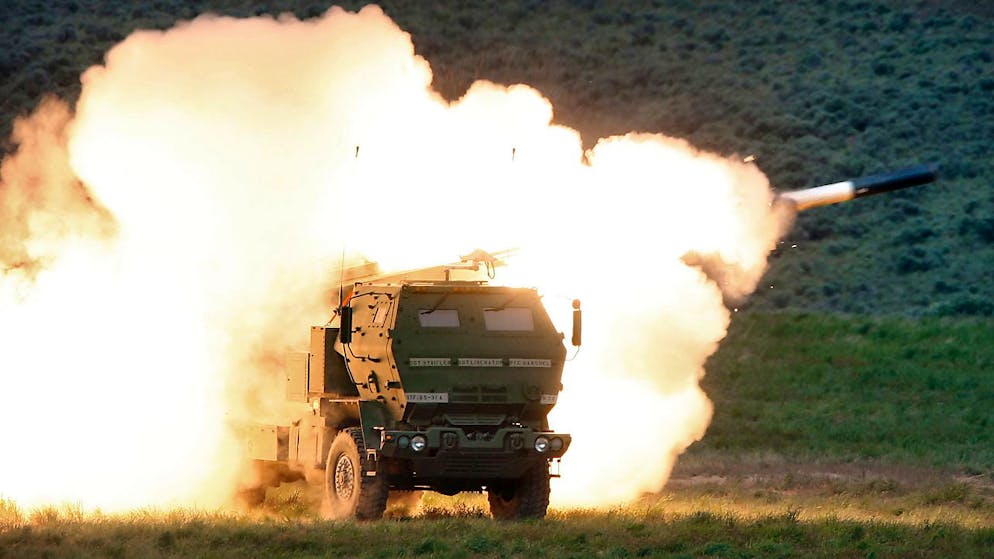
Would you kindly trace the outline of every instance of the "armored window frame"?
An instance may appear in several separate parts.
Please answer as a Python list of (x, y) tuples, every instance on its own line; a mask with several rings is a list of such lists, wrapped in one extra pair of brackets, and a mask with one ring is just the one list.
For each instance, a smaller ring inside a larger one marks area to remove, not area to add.
[(535, 322), (533, 309), (529, 307), (506, 307), (497, 309), (491, 308), (484, 308), (483, 313), (485, 330), (493, 332), (535, 332)]
[(461, 324), (458, 311), (457, 309), (419, 309), (417, 312), (418, 323), (423, 328), (459, 328)]

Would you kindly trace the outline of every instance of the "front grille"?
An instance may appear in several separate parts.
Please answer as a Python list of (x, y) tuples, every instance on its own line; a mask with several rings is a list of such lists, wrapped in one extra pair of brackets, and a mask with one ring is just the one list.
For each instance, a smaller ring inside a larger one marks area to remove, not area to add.
[(512, 457), (499, 455), (487, 456), (455, 455), (445, 459), (443, 474), (447, 476), (458, 477), (471, 477), (475, 478), (498, 477), (501, 473), (506, 471)]
[(500, 403), (508, 401), (508, 390), (506, 386), (493, 387), (481, 386), (467, 386), (465, 387), (454, 387), (450, 393), (450, 402), (469, 403)]
[(450, 425), (457, 426), (496, 426), (501, 425), (504, 421), (506, 416), (503, 414), (451, 414), (445, 414), (445, 419)]

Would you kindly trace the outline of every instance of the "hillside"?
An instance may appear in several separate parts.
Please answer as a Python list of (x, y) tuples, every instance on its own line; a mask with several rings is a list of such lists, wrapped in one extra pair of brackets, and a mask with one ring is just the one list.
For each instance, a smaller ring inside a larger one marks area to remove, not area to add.
[[(994, 272), (994, 176), (988, 142), (994, 135), (994, 11), (960, 3), (841, 0), (829, 2), (711, 2), (705, 11), (694, 2), (527, 2), (381, 2), (385, 10), (412, 35), (416, 47), (433, 65), (436, 89), (454, 99), (476, 78), (533, 84), (554, 102), (557, 121), (579, 129), (588, 143), (602, 136), (634, 130), (660, 132), (685, 138), (702, 148), (728, 154), (753, 155), (776, 187), (786, 189), (825, 183), (928, 160), (942, 165), (940, 184), (804, 214), (773, 258), (771, 269), (749, 306), (760, 309), (801, 309), (877, 314), (993, 315), (994, 301), (988, 286)], [(0, 133), (7, 138), (12, 118), (33, 108), (46, 92), (72, 99), (78, 94), (78, 75), (135, 28), (163, 28), (206, 11), (238, 16), (292, 12), (303, 18), (326, 11), (325, 3), (162, 0), (151, 2), (9, 0), (0, 11)]]

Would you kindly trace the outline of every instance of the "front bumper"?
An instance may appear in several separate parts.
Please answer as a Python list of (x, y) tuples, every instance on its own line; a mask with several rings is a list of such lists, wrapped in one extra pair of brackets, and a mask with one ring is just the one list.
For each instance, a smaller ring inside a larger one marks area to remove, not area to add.
[[(411, 474), (416, 478), (509, 479), (519, 477), (538, 463), (559, 459), (567, 450), (571, 441), (570, 435), (561, 433), (539, 432), (524, 428), (503, 428), (491, 434), (469, 433), (458, 427), (431, 427), (424, 431), (400, 431), (390, 430), (382, 432), (380, 455), (387, 458), (398, 459), (409, 463)], [(425, 437), (427, 445), (420, 451), (415, 451), (410, 442), (417, 436)], [(536, 439), (543, 437), (549, 442), (543, 453), (535, 449)]]

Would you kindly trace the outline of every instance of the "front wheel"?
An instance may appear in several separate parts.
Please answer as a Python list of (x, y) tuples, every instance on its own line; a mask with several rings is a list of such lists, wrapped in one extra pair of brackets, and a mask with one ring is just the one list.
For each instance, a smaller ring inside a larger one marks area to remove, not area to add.
[(361, 429), (357, 427), (343, 429), (335, 438), (329, 451), (325, 472), (325, 492), (329, 515), (332, 519), (341, 519), (354, 517), (360, 520), (375, 520), (381, 518), (386, 507), (388, 492), (386, 481), (382, 476), (364, 476), (365, 449)]
[(488, 487), (488, 499), (492, 516), (499, 520), (510, 520), (528, 518), (542, 518), (546, 515), (549, 502), (550, 488), (550, 481), (547, 464), (543, 463), (537, 465), (529, 470), (519, 479), (497, 484), (493, 487)]

